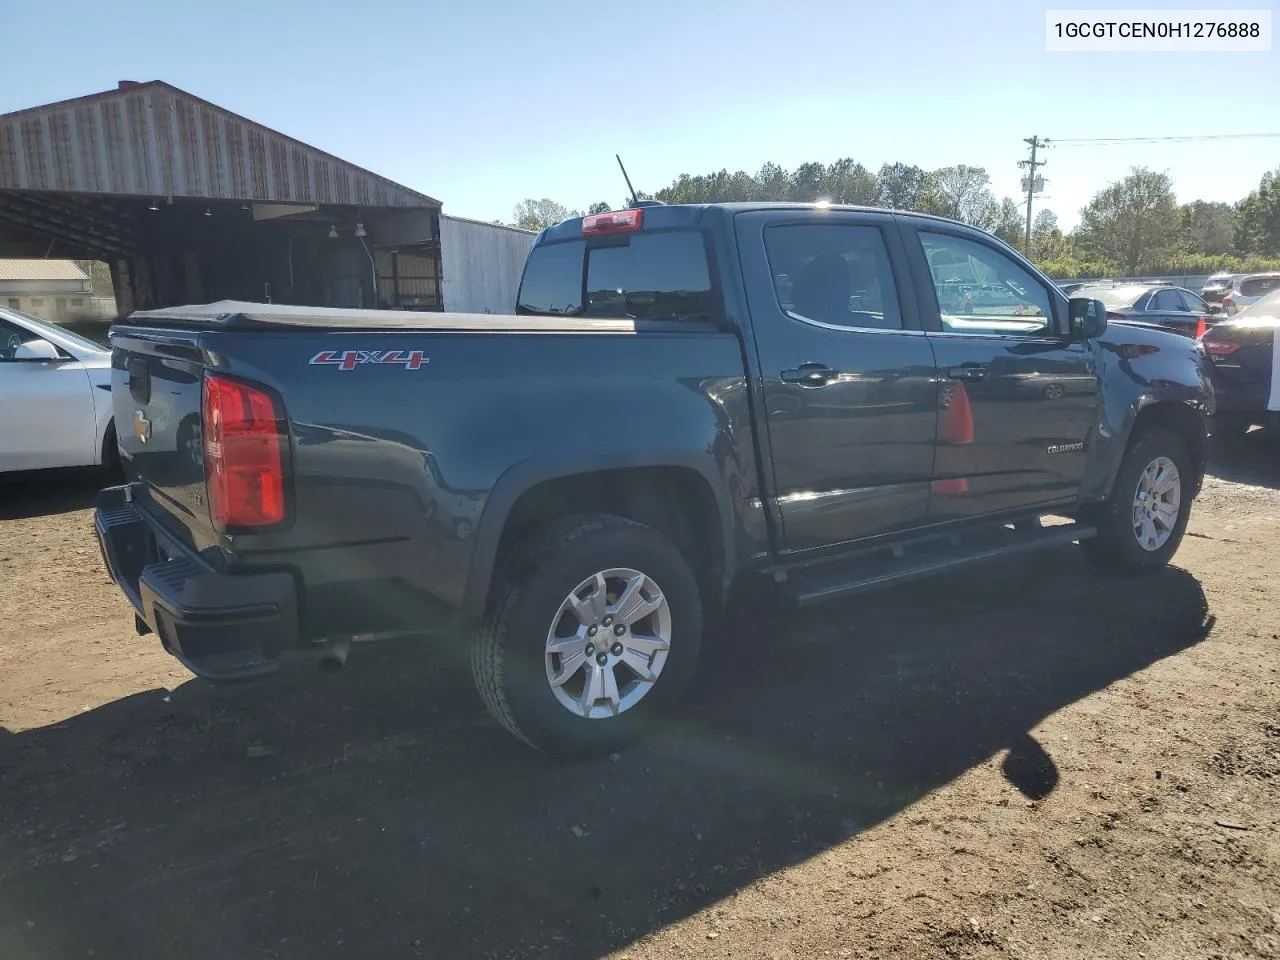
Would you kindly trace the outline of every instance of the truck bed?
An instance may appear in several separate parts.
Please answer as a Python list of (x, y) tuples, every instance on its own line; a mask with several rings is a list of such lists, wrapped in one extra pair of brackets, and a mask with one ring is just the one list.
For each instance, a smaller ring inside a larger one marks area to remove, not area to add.
[[(135, 312), (128, 319), (128, 325), (210, 328), (233, 330), (260, 328), (295, 328), (356, 330), (465, 332), (470, 331), (524, 333), (635, 333), (639, 322), (628, 318), (583, 318), (332, 308), (232, 301), (221, 301), (212, 304), (182, 306)], [(665, 324), (640, 321), (639, 326), (659, 329)], [(680, 327), (687, 330), (691, 324), (684, 322)]]
[[(224, 302), (136, 313), (114, 328), (113, 399), (126, 475), (133, 483), (134, 509), (171, 538), (178, 553), (195, 553), (213, 570), (241, 575), (286, 569), (299, 585), (301, 635), (307, 640), (375, 607), (396, 621), (417, 616), (387, 585), (402, 584), (453, 607), (488, 590), (471, 568), (488, 570), (503, 525), (499, 513), (510, 509), (525, 486), (586, 470), (618, 469), (634, 462), (637, 450), (649, 451), (658, 463), (700, 471), (722, 486), (727, 469), (742, 474), (743, 494), (754, 494), (755, 466), (740, 339), (708, 322), (651, 323), (642, 321), (344, 310)], [(211, 518), (203, 449), (202, 384), (209, 373), (253, 384), (278, 398), (290, 505), (287, 522), (259, 530), (220, 531)], [(496, 498), (502, 511), (485, 510)]]

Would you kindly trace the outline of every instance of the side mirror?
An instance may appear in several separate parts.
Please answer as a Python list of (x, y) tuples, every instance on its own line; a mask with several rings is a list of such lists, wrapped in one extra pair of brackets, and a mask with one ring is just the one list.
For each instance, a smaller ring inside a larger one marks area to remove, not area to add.
[(13, 359), (19, 361), (58, 361), (63, 359), (56, 346), (47, 340), (41, 339), (35, 339), (22, 343), (16, 347), (13, 354)]
[(1107, 328), (1108, 323), (1106, 305), (1100, 300), (1085, 298), (1070, 298), (1069, 305), (1070, 337), (1074, 340), (1086, 340), (1100, 336)]

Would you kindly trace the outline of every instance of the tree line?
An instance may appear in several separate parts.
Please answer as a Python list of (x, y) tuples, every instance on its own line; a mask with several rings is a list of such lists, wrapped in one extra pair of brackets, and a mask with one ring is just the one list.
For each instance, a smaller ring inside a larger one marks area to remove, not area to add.
[[(1029, 255), (1050, 276), (1065, 278), (1144, 274), (1192, 274), (1280, 269), (1280, 169), (1264, 174), (1257, 188), (1235, 204), (1197, 200), (1179, 205), (1169, 175), (1137, 166), (1128, 175), (1099, 192), (1082, 211), (1079, 226), (1065, 234), (1053, 212), (1044, 208), (1034, 217)], [(666, 187), (639, 197), (673, 203), (789, 201), (810, 202), (822, 199), (835, 203), (918, 211), (948, 217), (987, 230), (1019, 250), (1025, 246), (1025, 208), (1012, 198), (994, 196), (986, 169), (962, 164), (930, 171), (905, 163), (884, 164), (876, 173), (848, 157), (828, 164), (809, 161), (790, 171), (770, 161), (754, 173), (721, 171), (697, 176), (682, 174)], [(512, 225), (535, 231), (568, 218), (616, 209), (603, 200), (582, 211), (570, 209), (550, 199), (529, 199), (516, 206)], [(615, 208), (628, 207), (630, 197)]]

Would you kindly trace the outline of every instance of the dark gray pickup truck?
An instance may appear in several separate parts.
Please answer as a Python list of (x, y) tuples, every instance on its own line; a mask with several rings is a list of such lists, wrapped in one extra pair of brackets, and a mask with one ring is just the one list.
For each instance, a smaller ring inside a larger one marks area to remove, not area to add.
[(110, 573), (137, 609), (137, 625), (200, 676), (237, 680), (273, 670), (285, 650), (340, 649), (350, 637), (466, 624), (476, 684), (494, 718), (534, 746), (561, 755), (612, 749), (655, 721), (688, 684), (700, 652), (732, 597), (768, 595), (804, 606), (1010, 554), (1079, 542), (1090, 558), (1117, 575), (1160, 568), (1177, 549), (1202, 480), (1213, 397), (1208, 359), (1197, 342), (1170, 332), (1107, 321), (1101, 302), (1069, 299), (1013, 250), (975, 228), (921, 215), (815, 205), (643, 205), (544, 229), (529, 254), (514, 316), (474, 316), (223, 303), (137, 313), (113, 329), (115, 414), (128, 483), (102, 491), (94, 523)]

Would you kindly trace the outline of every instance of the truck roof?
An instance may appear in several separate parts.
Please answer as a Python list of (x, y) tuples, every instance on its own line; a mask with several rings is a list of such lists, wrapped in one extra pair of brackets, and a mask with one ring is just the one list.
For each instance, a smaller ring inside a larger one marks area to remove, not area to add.
[(491, 331), (555, 333), (564, 332), (635, 333), (636, 321), (626, 318), (581, 318), (333, 308), (233, 301), (221, 301), (216, 303), (178, 306), (132, 312), (126, 322), (149, 326), (170, 325), (239, 329), (261, 327), (291, 327), (386, 330)]
[[(879, 207), (840, 204), (792, 202), (737, 201), (731, 202), (692, 204), (642, 204), (645, 230), (656, 229), (697, 228), (707, 213), (713, 211), (722, 211), (729, 215), (757, 211), (816, 210), (850, 211), (893, 215), (965, 226), (958, 221), (930, 214)], [(546, 228), (538, 236), (536, 243), (582, 238), (581, 225), (584, 217), (575, 217)]]

